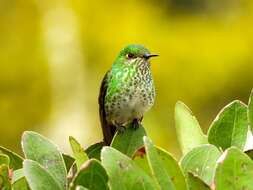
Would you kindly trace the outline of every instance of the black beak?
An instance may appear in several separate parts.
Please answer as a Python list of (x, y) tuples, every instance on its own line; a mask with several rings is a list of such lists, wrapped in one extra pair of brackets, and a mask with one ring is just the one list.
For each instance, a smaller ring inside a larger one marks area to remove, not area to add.
[(160, 55), (154, 54), (144, 54), (144, 56), (142, 56), (146, 59), (150, 59), (149, 58), (158, 56)]

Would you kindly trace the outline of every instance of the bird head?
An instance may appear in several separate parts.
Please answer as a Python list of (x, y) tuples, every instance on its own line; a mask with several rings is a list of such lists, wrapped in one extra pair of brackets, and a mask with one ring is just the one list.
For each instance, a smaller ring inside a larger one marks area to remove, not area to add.
[(152, 57), (159, 56), (156, 54), (151, 54), (149, 50), (142, 45), (132, 44), (134, 45), (129, 45), (122, 49), (119, 54), (115, 63), (116, 64), (122, 64), (126, 65), (139, 64), (139, 65), (143, 63), (149, 63), (149, 59)]

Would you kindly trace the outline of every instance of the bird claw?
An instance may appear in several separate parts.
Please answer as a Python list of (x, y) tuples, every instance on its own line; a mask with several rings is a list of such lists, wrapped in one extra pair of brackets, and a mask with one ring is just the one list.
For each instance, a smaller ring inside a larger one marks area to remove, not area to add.
[(134, 128), (135, 130), (139, 128), (140, 125), (141, 127), (141, 123), (136, 119), (134, 120), (133, 121), (132, 126), (133, 130)]
[(123, 133), (126, 129), (126, 127), (124, 126), (119, 126), (118, 125), (117, 130), (119, 133)]

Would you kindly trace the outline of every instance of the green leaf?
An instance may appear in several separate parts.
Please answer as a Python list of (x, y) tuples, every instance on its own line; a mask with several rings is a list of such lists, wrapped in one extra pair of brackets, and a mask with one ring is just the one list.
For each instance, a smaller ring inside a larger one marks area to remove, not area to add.
[(22, 137), (22, 147), (25, 155), (27, 159), (33, 160), (37, 162), (43, 166), (52, 176), (62, 189), (64, 189), (65, 188), (67, 183), (66, 176), (67, 175), (65, 166), (64, 161), (62, 155), (55, 144), (54, 144), (44, 137), (37, 133), (33, 132), (24, 132), (23, 136)]
[(251, 94), (249, 99), (248, 108), (248, 119), (250, 126), (251, 131), (253, 132), (253, 91), (252, 89)]
[(189, 190), (210, 190), (212, 189), (197, 176), (191, 173), (188, 173), (188, 177), (187, 179)]
[(109, 190), (108, 184), (108, 177), (106, 172), (102, 165), (101, 166), (100, 162), (94, 159), (90, 159), (92, 160), (88, 160), (82, 167), (73, 180), (72, 185), (72, 189), (74, 190), (76, 186), (80, 185), (89, 189), (96, 190)]
[(13, 183), (18, 180), (22, 178), (23, 176), (24, 178), (24, 174), (23, 169), (24, 168), (16, 170), (13, 172), (12, 180), (12, 184)]
[(179, 142), (182, 152), (184, 155), (188, 152), (193, 148), (199, 145), (208, 143), (207, 142), (207, 138), (203, 133), (197, 120), (193, 115), (191, 111), (184, 103), (180, 101), (176, 103), (175, 110), (175, 120), (176, 130)]
[[(133, 160), (135, 163), (136, 164), (144, 171), (150, 176), (152, 177), (152, 175), (149, 165), (147, 158), (147, 156), (145, 152), (145, 149), (143, 146), (142, 148), (138, 149), (133, 157)], [(141, 151), (143, 151), (144, 149), (144, 152)], [(141, 155), (140, 153), (141, 152)]]
[(244, 152), (246, 154), (253, 160), (253, 149), (251, 149)]
[(100, 160), (101, 152), (102, 147), (103, 149), (104, 144), (103, 142), (99, 142), (99, 143), (94, 144), (88, 147), (85, 151), (89, 158), (94, 158), (98, 160)]
[(66, 154), (62, 154), (64, 161), (67, 172), (68, 172), (74, 163), (75, 159), (72, 157)]
[(186, 184), (185, 178), (180, 167), (177, 162), (173, 157), (173, 156), (169, 154), (169, 153), (162, 149), (158, 147), (156, 147), (157, 151), (159, 157), (162, 162), (162, 168), (163, 166), (166, 170), (166, 171), (170, 177), (172, 182), (177, 190), (185, 190), (187, 189)]
[(4, 164), (5, 165), (9, 166), (10, 160), (8, 156), (4, 154), (0, 154), (0, 165)]
[(211, 185), (211, 184), (213, 180), (215, 171), (216, 163), (221, 154), (217, 148), (215, 146), (211, 145), (201, 145), (198, 147), (196, 147), (186, 154), (183, 158), (181, 162), (181, 166), (186, 175), (190, 172), (191, 173), (200, 177), (203, 181), (209, 185)]
[(0, 166), (0, 189), (3, 190), (11, 190), (11, 183), (9, 177), (9, 169), (7, 165), (3, 164), (1, 165)]
[(25, 177), (23, 177), (19, 179), (12, 184), (12, 186), (13, 190), (30, 190), (30, 189), (27, 182)]
[(129, 190), (127, 189), (136, 190), (154, 190), (158, 189), (158, 186), (157, 186), (155, 181), (140, 168), (134, 163), (135, 162), (125, 155), (111, 147), (105, 147), (102, 149), (101, 156), (102, 164), (105, 168), (109, 177), (109, 182), (111, 190)]
[(16, 170), (13, 172), (12, 181), (12, 186), (13, 190), (28, 190), (30, 189), (26, 180), (23, 170), (23, 168), (21, 169)]
[(69, 139), (70, 144), (72, 149), (73, 155), (75, 159), (77, 166), (78, 170), (79, 170), (82, 164), (89, 159), (83, 148), (81, 146), (76, 139), (73, 138), (75, 137), (70, 136)]
[(145, 136), (143, 139), (148, 160), (149, 165), (151, 169), (151, 171), (157, 182), (162, 190), (165, 189), (171, 190), (175, 190), (176, 189), (172, 181), (171, 177), (162, 164), (163, 164), (160, 158), (159, 157), (156, 149), (152, 143), (150, 139), (147, 139), (149, 138)]
[(240, 150), (237, 148), (233, 147), (228, 149), (223, 153), (223, 154), (219, 160), (218, 165), (216, 171), (215, 180), (215, 184), (216, 190), (221, 190), (228, 189), (228, 187), (231, 187), (231, 189), (240, 190), (252, 190), (253, 188), (253, 161), (245, 154)]
[(237, 100), (232, 102), (223, 108), (211, 125), (208, 132), (208, 139), (210, 143), (215, 145), (219, 148), (220, 147), (224, 150), (232, 146), (235, 146), (241, 149), (243, 149), (247, 139), (248, 126), (247, 115), (247, 106), (245, 105), (241, 102)]
[(118, 131), (115, 135), (110, 146), (118, 150), (124, 154), (130, 157), (132, 157), (136, 150), (143, 146), (143, 136), (147, 135), (146, 134), (145, 129), (141, 126), (140, 126), (136, 129), (130, 126), (127, 126), (124, 132), (120, 132)]
[[(162, 149), (158, 147), (155, 147), (160, 161), (161, 161), (162, 165), (170, 177), (172, 182), (177, 190), (187, 190), (185, 178), (177, 162), (169, 153)], [(143, 151), (138, 151), (136, 155), (134, 155), (134, 162), (148, 174), (151, 176), (153, 176), (150, 170), (149, 163), (148, 164), (147, 154), (145, 154), (145, 148), (143, 153)], [(142, 154), (139, 154), (139, 152), (142, 152)]]
[(23, 162), (24, 168), (24, 173), (29, 185), (30, 186), (32, 190), (62, 190), (66, 188), (60, 186), (59, 183), (57, 183), (54, 177), (43, 167), (38, 163), (34, 161), (30, 160), (26, 160)]
[(0, 146), (0, 153), (2, 153), (8, 156), (10, 160), (9, 168), (12, 168), (10, 169), (16, 170), (22, 168), (23, 158), (17, 154), (5, 148)]

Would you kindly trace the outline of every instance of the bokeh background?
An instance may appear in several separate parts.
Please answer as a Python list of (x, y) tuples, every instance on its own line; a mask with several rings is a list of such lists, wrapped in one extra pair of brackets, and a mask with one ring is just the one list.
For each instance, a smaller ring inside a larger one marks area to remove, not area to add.
[(178, 156), (180, 152), (176, 137), (173, 118), (175, 102), (182, 99), (193, 111), (205, 132), (212, 121), (221, 108), (234, 99), (239, 99), (246, 102), (253, 86), (253, 1), (249, 0), (131, 0), (124, 1), (112, 0), (103, 1), (72, 0), (0, 0), (0, 144), (21, 153), (20, 142), (21, 135), (24, 130), (34, 130), (50, 138), (60, 146), (62, 150), (69, 151), (68, 140), (69, 135), (76, 137), (85, 147), (102, 139), (99, 123), (97, 98), (100, 84), (104, 74), (110, 67), (120, 49), (126, 45), (132, 43), (142, 44), (149, 48), (152, 52), (160, 54), (160, 58), (152, 59), (152, 69), (157, 91), (155, 106), (145, 115), (144, 124), (149, 135), (154, 142)]

